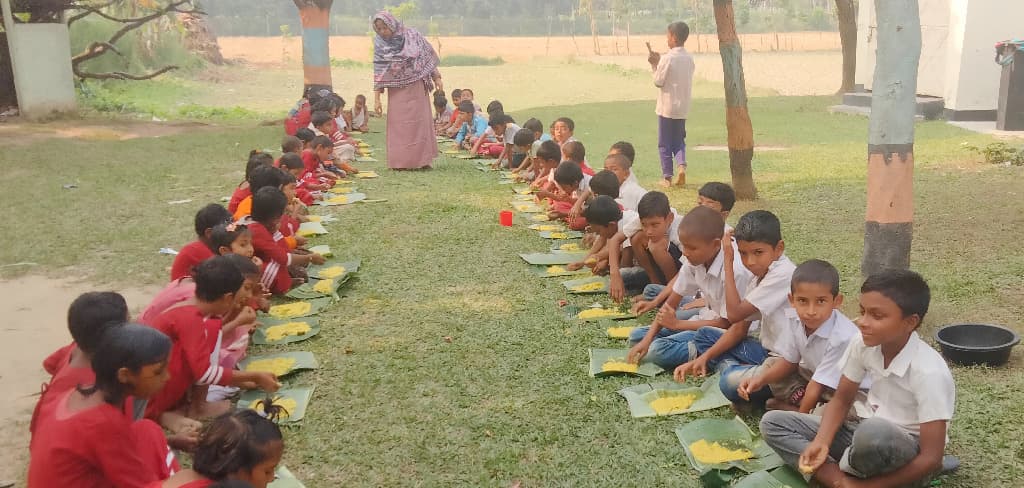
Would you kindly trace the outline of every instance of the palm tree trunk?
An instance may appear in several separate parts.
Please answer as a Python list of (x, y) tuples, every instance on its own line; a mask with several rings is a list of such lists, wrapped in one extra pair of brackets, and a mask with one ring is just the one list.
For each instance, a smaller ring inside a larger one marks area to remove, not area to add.
[(757, 190), (753, 180), (751, 164), (754, 146), (752, 124), (748, 113), (744, 74), (742, 64), (742, 49), (736, 32), (733, 5), (732, 0), (714, 0), (713, 4), (719, 42), (719, 49), (723, 65), (726, 102), (727, 109), (726, 116), (730, 165), (733, 187), (738, 199), (745, 200), (752, 200), (757, 198)]
[(861, 270), (864, 277), (889, 268), (904, 269), (909, 268), (913, 225), (913, 210), (914, 128), (916, 109), (916, 94), (918, 67), (922, 44), (918, 0), (875, 0), (878, 23), (877, 32), (877, 53), (869, 127), (867, 189), (864, 248)]
[(835, 0), (836, 9), (843, 57), (842, 85), (838, 93), (844, 93), (852, 91), (855, 85), (856, 64), (857, 22), (856, 5), (854, 0)]
[(330, 10), (333, 0), (293, 0), (299, 11), (302, 28), (303, 61), (304, 83), (305, 88), (324, 89), (332, 90), (332, 81), (329, 50), (329, 32)]

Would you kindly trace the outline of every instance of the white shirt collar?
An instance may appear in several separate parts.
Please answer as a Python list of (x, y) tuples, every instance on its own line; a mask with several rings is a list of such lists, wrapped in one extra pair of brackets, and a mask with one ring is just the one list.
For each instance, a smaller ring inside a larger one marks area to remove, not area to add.
[(911, 334), (906, 344), (892, 361), (887, 369), (884, 366), (884, 359), (880, 346), (871, 347), (871, 353), (868, 359), (872, 365), (882, 372), (882, 376), (887, 377), (891, 375), (895, 375), (901, 377), (905, 376), (913, 359), (916, 355), (917, 349), (922, 343), (920, 338), (916, 331)]
[(706, 273), (713, 276), (720, 277), (724, 276), (724, 259), (723, 254), (721, 250), (719, 250), (715, 258), (710, 266), (706, 269)]

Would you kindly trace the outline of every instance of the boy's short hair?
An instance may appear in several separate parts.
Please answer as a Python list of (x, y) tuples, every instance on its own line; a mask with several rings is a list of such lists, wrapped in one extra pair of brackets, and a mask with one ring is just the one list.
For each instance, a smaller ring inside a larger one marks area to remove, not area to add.
[(513, 118), (506, 114), (498, 112), (500, 113), (491, 113), (488, 124), (491, 128), (495, 128), (499, 126), (514, 122)]
[(194, 221), (194, 226), (197, 236), (203, 237), (207, 229), (210, 229), (221, 223), (230, 222), (232, 218), (232, 214), (228, 210), (218, 203), (211, 203), (200, 209), (195, 216)]
[(298, 180), (294, 175), (287, 171), (279, 170), (279, 181), (281, 187), (291, 184), (296, 184)]
[(475, 107), (471, 101), (465, 100), (458, 103), (458, 110), (463, 113), (469, 113), (471, 114), (475, 112)]
[(571, 132), (575, 130), (575, 126), (574, 122), (571, 118), (567, 117), (560, 117), (555, 120), (555, 123), (560, 122), (564, 123), (568, 128)]
[(905, 318), (916, 314), (919, 318), (919, 326), (928, 310), (930, 302), (930, 289), (925, 279), (918, 273), (908, 270), (889, 269), (868, 276), (860, 290), (861, 294), (872, 292), (877, 292), (896, 303)]
[(95, 351), (102, 341), (105, 331), (110, 327), (124, 324), (128, 319), (128, 307), (123, 296), (114, 292), (88, 292), (80, 295), (72, 302), (68, 309), (67, 318), (69, 331), (78, 348), (89, 355)]
[(667, 195), (658, 191), (649, 191), (641, 198), (637, 205), (637, 211), (639, 218), (658, 217), (668, 217), (671, 213), (671, 207)]
[(534, 132), (529, 129), (524, 128), (516, 132), (513, 139), (513, 145), (518, 146), (530, 146), (534, 143), (535, 139)]
[(490, 117), (491, 116), (501, 113), (502, 115), (504, 112), (503, 104), (497, 100), (493, 100), (486, 106), (486, 111)]
[(294, 135), (302, 142), (307, 143), (313, 141), (316, 136), (312, 130), (307, 127), (303, 127), (298, 129)]
[(311, 105), (311, 113), (321, 112), (330, 112), (334, 106), (334, 103), (329, 96), (321, 98)]
[(543, 125), (537, 118), (531, 118), (525, 122), (522, 127), (529, 130), (533, 132), (539, 132), (543, 133)]
[(244, 276), (260, 275), (260, 267), (255, 264), (251, 258), (241, 255), (232, 253), (224, 255), (239, 271)]
[(615, 151), (619, 154), (626, 157), (629, 163), (627, 168), (630, 168), (635, 159), (636, 152), (634, 146), (630, 142), (624, 141), (620, 141), (613, 144), (610, 149)]
[(551, 140), (542, 142), (537, 151), (537, 157), (543, 160), (553, 160), (558, 161), (560, 158), (560, 149), (557, 143)]
[(734, 206), (736, 198), (734, 190), (730, 185), (720, 182), (707, 182), (698, 191), (699, 196), (718, 202), (722, 207), (722, 211), (731, 211)]
[(613, 172), (606, 170), (602, 170), (594, 175), (591, 179), (589, 184), (591, 192), (595, 195), (602, 196), (607, 196), (614, 199), (619, 197), (620, 184), (617, 177)]
[(282, 140), (281, 147), (283, 152), (290, 153), (302, 149), (303, 143), (298, 137), (294, 136), (285, 136)]
[(253, 196), (252, 205), (251, 216), (256, 222), (265, 223), (282, 216), (288, 203), (287, 198), (279, 188), (275, 187), (265, 187), (256, 192)]
[(610, 161), (614, 163), (622, 168), (627, 170), (631, 170), (632, 163), (626, 155), (620, 154), (611, 154), (605, 158), (606, 163)]
[(567, 159), (579, 163), (585, 161), (586, 152), (583, 144), (578, 141), (568, 141), (561, 147)]
[(250, 163), (266, 165), (272, 165), (274, 160), (273, 156), (266, 152), (254, 149), (255, 150), (250, 151), (249, 156), (248, 162)]
[[(359, 100), (365, 101), (366, 99), (365, 95), (361, 94), (357, 94), (357, 95), (355, 98), (356, 101), (361, 101)], [(442, 95), (443, 97), (443, 92)]]
[(304, 164), (301, 157), (297, 154), (293, 153), (287, 153), (282, 156), (279, 163), (281, 168), (290, 169), (304, 169)]
[(311, 122), (313, 126), (318, 128), (325, 124), (329, 122), (333, 119), (329, 113), (325, 111), (319, 111), (312, 113)]
[(446, 107), (448, 102), (443, 93), (438, 92), (434, 94), (433, 99), (433, 104), (435, 108), (439, 108)]
[(455, 100), (461, 97), (462, 89), (455, 89), (451, 92), (451, 96), (452, 100)]
[(276, 188), (282, 185), (282, 173), (284, 173), (281, 169), (270, 166), (262, 166), (255, 169), (250, 176), (249, 184), (251, 193), (255, 195), (261, 188), (270, 187)]
[(206, 303), (218, 300), (223, 296), (230, 293), (236, 293), (241, 287), (244, 281), (244, 277), (235, 264), (225, 256), (214, 256), (200, 263), (194, 268), (192, 276), (195, 283), (195, 296)]
[(679, 228), (680, 237), (684, 234), (701, 239), (707, 243), (716, 239), (721, 239), (724, 235), (724, 220), (719, 212), (704, 206), (697, 206), (684, 215), (680, 223)]
[(570, 161), (562, 161), (557, 167), (554, 174), (554, 179), (557, 184), (562, 185), (577, 185), (583, 180), (583, 173), (581, 167), (576, 162)]
[(463, 90), (462, 88), (462, 93), (467, 92), (472, 96), (474, 96), (474, 93), (472, 89), (468, 88), (464, 88)]
[(812, 259), (804, 262), (795, 268), (791, 280), (791, 292), (795, 290), (798, 284), (818, 284), (828, 287), (833, 297), (839, 296), (840, 279), (838, 271), (833, 265), (826, 261), (818, 259)]
[(329, 147), (333, 149), (333, 141), (329, 137), (325, 136), (316, 136), (311, 142), (311, 146), (314, 150), (320, 147)]
[(758, 242), (767, 244), (772, 246), (776, 246), (782, 241), (781, 224), (777, 216), (766, 210), (754, 210), (743, 215), (739, 220), (735, 228), (734, 236), (737, 241)]
[(331, 95), (330, 96), (335, 106), (339, 107), (337, 108), (342, 108), (346, 105), (346, 101), (339, 94), (335, 93), (331, 93)]
[(606, 226), (613, 222), (616, 222), (622, 219), (623, 213), (619, 206), (612, 197), (605, 195), (600, 195), (593, 199), (583, 211), (583, 215), (590, 224), (602, 226)]
[(676, 38), (679, 44), (679, 45), (683, 45), (688, 38), (690, 31), (689, 27), (686, 23), (681, 21), (677, 21), (669, 24), (668, 29)]

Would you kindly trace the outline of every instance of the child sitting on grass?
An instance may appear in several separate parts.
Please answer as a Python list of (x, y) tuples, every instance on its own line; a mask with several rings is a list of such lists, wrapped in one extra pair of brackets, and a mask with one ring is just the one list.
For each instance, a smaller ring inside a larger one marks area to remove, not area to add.
[[(284, 170), (270, 166), (262, 166), (255, 169), (250, 176), (250, 189), (254, 194), (264, 187), (274, 187), (278, 188), (282, 186), (284, 178)], [(237, 207), (232, 217), (233, 221), (240, 221), (251, 214), (253, 198), (251, 195), (241, 201)]]
[[(955, 384), (949, 368), (941, 355), (920, 338), (916, 331), (928, 310), (930, 299), (929, 286), (919, 274), (904, 270), (888, 270), (869, 276), (861, 287), (860, 314), (857, 323), (860, 333), (853, 336), (841, 362), (842, 375), (836, 392), (820, 417), (796, 412), (772, 411), (765, 414), (760, 423), (760, 430), (766, 442), (790, 465), (810, 475), (823, 486), (864, 487), (928, 486), (928, 480), (946, 466), (943, 453), (948, 440), (948, 428), (955, 408)], [(852, 422), (848, 416), (862, 381), (872, 379), (867, 404), (871, 407)]]
[[(320, 158), (325, 169), (340, 175), (358, 173), (358, 170), (348, 164), (355, 159), (356, 153), (355, 143), (344, 135), (340, 130), (335, 130), (335, 121), (328, 112), (314, 112), (311, 125), (316, 135), (328, 137), (332, 143), (332, 152), (327, 158)], [(314, 139), (314, 148), (316, 143)]]
[(190, 274), (194, 266), (214, 255), (209, 239), (212, 228), (219, 224), (230, 222), (233, 216), (221, 204), (211, 203), (198, 211), (194, 220), (194, 224), (197, 240), (184, 246), (175, 257), (171, 267), (170, 280), (174, 281)]
[(155, 483), (146, 488), (213, 488), (217, 482), (239, 481), (255, 488), (266, 488), (275, 478), (275, 473), (283, 455), (284, 443), (281, 431), (274, 422), (263, 417), (253, 410), (241, 409), (218, 417), (204, 429), (194, 453), (192, 468), (180, 472), (161, 483)]
[(443, 92), (438, 92), (434, 94), (433, 101), (433, 105), (436, 113), (434, 121), (435, 133), (438, 135), (444, 135), (449, 127), (452, 125), (451, 118), (452, 120), (453, 110), (445, 97)]
[(590, 176), (584, 174), (577, 163), (570, 161), (564, 161), (559, 164), (554, 173), (554, 178), (557, 190), (553, 191), (542, 190), (537, 193), (537, 199), (549, 199), (551, 210), (547, 213), (550, 220), (565, 220), (572, 230), (582, 230), (586, 228), (586, 222), (585, 218), (568, 219), (568, 214), (572, 204), (583, 191), (589, 191)]
[(324, 257), (316, 253), (304, 254), (290, 253), (277, 230), (288, 203), (287, 198), (279, 188), (268, 187), (258, 191), (254, 198), (252, 215), (253, 223), (248, 227), (253, 237), (253, 244), (256, 256), (262, 260), (265, 266), (261, 282), (265, 289), (275, 294), (284, 294), (294, 285), (302, 283), (301, 279), (294, 280), (288, 273), (288, 266), (307, 266), (311, 263), (319, 265), (325, 262)]
[(542, 143), (546, 141), (551, 140), (551, 136), (543, 131), (543, 126), (541, 122), (535, 118), (531, 118), (523, 124), (523, 129), (532, 132), (533, 136), (533, 141), (529, 149), (527, 156), (522, 164), (512, 172), (517, 175), (522, 181), (532, 181), (536, 175), (537, 171), (537, 166), (534, 161), (536, 157), (537, 151)]
[[(281, 147), (282, 149), (282, 156), (289, 154), (301, 155), (304, 143), (298, 137), (292, 136), (285, 136), (282, 141)], [(280, 165), (280, 159), (273, 165), (279, 167)]]
[(586, 152), (584, 145), (577, 141), (569, 141), (562, 145), (561, 148), (562, 156), (563, 160), (575, 162), (580, 166), (583, 173), (591, 176), (595, 175), (595, 171), (587, 165), (585, 158)]
[(501, 141), (486, 148), (486, 154), (497, 157), (497, 161), (492, 165), (496, 168), (505, 167), (512, 168), (515, 145), (514, 144), (515, 134), (520, 131), (521, 127), (515, 123), (512, 117), (502, 113), (491, 116), (489, 120), (489, 127), (500, 137)]
[[(838, 310), (844, 300), (839, 290), (839, 273), (831, 264), (821, 260), (809, 260), (796, 267), (792, 277), (789, 301), (792, 313), (787, 313), (788, 326), (781, 328), (773, 350), (779, 357), (770, 357), (760, 366), (750, 366), (736, 392), (726, 393), (727, 398), (759, 403), (767, 398), (767, 408), (771, 410), (787, 410), (811, 413), (820, 403), (827, 402), (832, 396), (839, 383), (841, 366), (840, 361), (852, 336), (859, 334), (856, 326)], [(870, 385), (866, 380), (861, 386), (865, 389)]]
[(296, 131), (295, 135), (303, 144), (302, 151), (306, 150), (311, 149), (311, 143), (316, 136), (314, 132), (306, 127), (304, 127)]
[(488, 142), (486, 139), (486, 132), (488, 128), (488, 120), (482, 115), (473, 110), (472, 102), (462, 101), (459, 106), (459, 116), (458, 120), (459, 128), (454, 138), (455, 143), (453, 148), (468, 150), (477, 146), (478, 141)]
[(359, 93), (355, 98), (354, 105), (351, 111), (351, 115), (350, 126), (352, 130), (364, 133), (369, 132), (368, 124), (369, 120), (369, 114), (366, 103), (366, 97)]
[(320, 196), (320, 192), (327, 190), (329, 186), (311, 173), (306, 175), (305, 168), (300, 156), (295, 154), (285, 154), (280, 161), (280, 168), (288, 173), (296, 180), (295, 187), (295, 195), (301, 203), (307, 206), (312, 205)]
[[(533, 146), (536, 141), (534, 133), (530, 130), (525, 128), (517, 131), (512, 140), (513, 150), (513, 157), (510, 164), (510, 168), (514, 177), (520, 180), (524, 180), (529, 172), (529, 168), (532, 167), (533, 151)], [(527, 171), (523, 171), (524, 166)]]
[[(609, 249), (610, 280), (609, 293), (614, 301), (620, 302), (625, 298), (627, 290), (641, 290), (649, 283), (666, 284), (678, 271), (683, 247), (680, 241), (679, 228), (681, 220), (676, 211), (671, 207), (667, 196), (660, 192), (649, 192), (641, 200), (637, 210), (637, 218), (624, 222), (618, 234), (608, 243)], [(620, 269), (620, 257), (621, 249), (628, 240), (636, 266)]]
[[(631, 144), (627, 142), (621, 142), (613, 145), (610, 154), (605, 158), (604, 170), (612, 172), (617, 177), (619, 188), (616, 197), (625, 210), (635, 211), (640, 199), (648, 192), (639, 185), (631, 171), (632, 163), (629, 154), (633, 154), (633, 149)], [(569, 213), (570, 218), (578, 215), (586, 201), (592, 196), (585, 191), (575, 203)], [(628, 153), (618, 152), (619, 150), (626, 151), (628, 146)], [(617, 148), (621, 144), (626, 146)]]
[(549, 191), (554, 190), (553, 173), (560, 161), (560, 151), (556, 143), (552, 141), (544, 141), (538, 150), (534, 159), (537, 173), (529, 187)]
[(568, 142), (576, 141), (573, 136), (574, 135), (575, 125), (573, 119), (566, 117), (560, 117), (553, 122), (551, 126), (551, 138), (561, 147)]
[(301, 156), (307, 173), (310, 173), (324, 180), (328, 180), (332, 183), (344, 175), (339, 175), (327, 170), (325, 166), (332, 156), (334, 147), (330, 138), (325, 136), (316, 136), (310, 144), (311, 149), (304, 150)]

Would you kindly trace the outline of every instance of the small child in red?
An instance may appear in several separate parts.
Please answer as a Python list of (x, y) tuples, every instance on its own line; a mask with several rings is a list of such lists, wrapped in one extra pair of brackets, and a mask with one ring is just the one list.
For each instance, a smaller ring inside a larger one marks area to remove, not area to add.
[(333, 186), (335, 180), (339, 179), (339, 176), (329, 171), (325, 167), (325, 162), (329, 161), (332, 156), (333, 144), (330, 138), (325, 136), (316, 136), (310, 144), (311, 149), (304, 150), (301, 156), (303, 161), (306, 172), (325, 180), (329, 180), (329, 184)]
[(227, 207), (229, 212), (235, 213), (240, 202), (251, 195), (251, 189), (249, 181), (250, 175), (256, 167), (274, 165), (273, 157), (269, 154), (258, 150), (254, 150), (250, 152), (245, 172), (245, 179), (237, 186), (230, 199)]
[(581, 216), (569, 219), (569, 213), (580, 194), (588, 190), (591, 177), (584, 174), (577, 163), (570, 161), (562, 161), (554, 172), (554, 179), (558, 189), (554, 191), (539, 191), (536, 196), (541, 199), (548, 198), (551, 203), (548, 215), (551, 220), (564, 219), (572, 230), (582, 230), (586, 228), (586, 219)]
[(290, 266), (307, 266), (311, 263), (322, 264), (326, 261), (321, 255), (315, 253), (305, 254), (293, 254), (288, 251), (278, 228), (288, 203), (287, 198), (280, 189), (268, 187), (258, 191), (253, 200), (252, 223), (249, 227), (252, 237), (256, 256), (262, 260), (265, 266), (261, 281), (265, 289), (275, 294), (284, 294), (294, 285), (287, 269)]
[(215, 255), (209, 243), (209, 235), (213, 227), (219, 224), (231, 221), (232, 215), (220, 204), (212, 203), (199, 210), (195, 217), (194, 223), (197, 240), (184, 246), (175, 257), (171, 268), (170, 279), (174, 281), (190, 274), (193, 267), (206, 259)]

